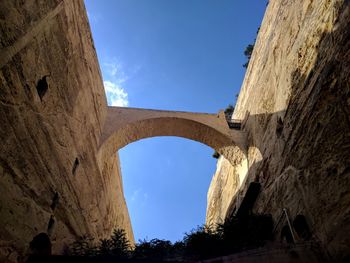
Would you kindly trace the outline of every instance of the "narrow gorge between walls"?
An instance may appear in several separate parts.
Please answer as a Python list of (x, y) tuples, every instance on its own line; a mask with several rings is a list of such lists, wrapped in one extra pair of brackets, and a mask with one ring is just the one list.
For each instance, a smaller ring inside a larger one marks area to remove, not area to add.
[[(83, 235), (89, 235), (97, 240), (109, 237), (114, 228), (125, 229), (127, 238), (133, 243), (134, 237), (124, 196), (119, 158), (114, 152), (129, 143), (143, 138), (166, 135), (184, 137), (207, 144), (221, 154), (208, 193), (206, 224), (221, 223), (242, 211), (254, 186), (258, 185), (250, 213), (271, 215), (274, 223), (274, 241), (281, 244), (285, 227), (291, 227), (282, 215), (286, 213), (294, 225), (297, 242), (305, 242), (305, 235), (298, 231), (297, 219), (303, 218), (311, 233), (308, 239), (318, 243), (333, 262), (346, 262), (350, 256), (350, 29), (350, 6), (348, 0), (308, 0), (300, 1), (270, 0), (254, 48), (231, 121), (238, 121), (238, 126), (231, 129), (222, 111), (216, 114), (203, 114), (125, 109), (108, 107), (96, 53), (83, 1), (50, 0), (43, 3), (29, 1), (24, 4), (6, 0), (0, 2), (0, 90), (1, 141), (0, 148), (0, 226), (0, 262), (20, 262), (28, 252), (30, 241), (40, 232), (49, 233), (53, 254), (63, 254), (72, 241)], [(115, 119), (112, 125), (108, 118)]]

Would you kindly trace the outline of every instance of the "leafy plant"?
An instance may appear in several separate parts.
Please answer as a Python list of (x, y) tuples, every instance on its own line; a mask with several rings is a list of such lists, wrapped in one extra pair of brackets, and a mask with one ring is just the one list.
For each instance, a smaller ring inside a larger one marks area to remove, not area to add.
[(137, 243), (133, 252), (133, 257), (135, 258), (142, 259), (146, 259), (163, 260), (167, 258), (170, 258), (172, 254), (173, 246), (171, 242), (167, 240), (153, 239), (149, 241), (145, 240), (141, 240), (138, 244)]
[(109, 239), (102, 239), (100, 240), (99, 253), (101, 255), (111, 255), (112, 253), (113, 245), (111, 240)]
[(90, 237), (85, 235), (81, 237), (70, 245), (70, 250), (72, 255), (81, 256), (87, 256), (108, 255), (112, 255), (118, 257), (128, 257), (131, 249), (130, 243), (127, 238), (124, 229), (115, 229), (110, 239), (101, 239), (99, 245), (99, 246), (94, 245), (94, 239)]
[(218, 159), (220, 156), (220, 154), (216, 151), (215, 151), (212, 156), (214, 158)]
[(72, 255), (83, 256), (94, 256), (98, 254), (98, 248), (92, 244), (94, 239), (86, 235), (83, 235), (77, 240), (71, 244), (70, 249)]
[(229, 121), (231, 120), (234, 110), (235, 109), (233, 105), (229, 104), (224, 111), (226, 120)]
[(126, 233), (124, 229), (115, 229), (112, 235), (110, 240), (104, 240), (103, 243), (101, 241), (100, 249), (102, 244), (104, 245), (103, 249), (109, 249), (109, 254), (120, 257), (128, 257), (131, 249), (131, 246), (129, 241), (126, 236)]
[(229, 104), (224, 111), (225, 114), (230, 114), (231, 113), (232, 114), (234, 110), (235, 109), (233, 105)]
[(222, 224), (220, 224), (215, 227), (204, 225), (198, 227), (185, 235), (182, 241), (175, 242), (173, 245), (169, 240), (153, 239), (149, 241), (145, 240), (141, 240), (135, 246), (133, 250), (124, 230), (120, 229), (115, 229), (110, 239), (100, 239), (99, 246), (95, 246), (92, 238), (85, 236), (81, 237), (71, 245), (71, 251), (73, 255), (86, 256), (108, 256), (120, 258), (129, 258), (147, 260), (163, 261), (172, 260), (183, 261), (200, 260), (229, 254), (241, 251), (248, 248), (257, 247), (263, 245), (266, 240), (272, 238), (272, 231), (273, 225), (271, 215), (261, 215), (250, 214), (239, 217), (235, 216), (228, 219)]
[(246, 48), (244, 52), (245, 57), (246, 55), (247, 61), (245, 64), (243, 64), (244, 69), (245, 68), (247, 68), (252, 54), (254, 48), (254, 44), (249, 44)]
[(183, 240), (185, 247), (185, 255), (191, 259), (201, 259), (208, 258), (220, 255), (221, 249), (220, 249), (222, 241), (220, 236), (215, 229), (209, 226), (205, 225), (203, 226), (197, 227), (197, 229), (193, 230), (189, 233), (186, 233)]

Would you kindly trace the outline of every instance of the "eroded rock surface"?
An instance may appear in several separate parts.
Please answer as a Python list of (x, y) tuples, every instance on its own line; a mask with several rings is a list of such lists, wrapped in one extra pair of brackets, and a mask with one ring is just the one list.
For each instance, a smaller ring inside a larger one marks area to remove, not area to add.
[(106, 100), (99, 67), (84, 6), (83, 1), (32, 1), (0, 1), (0, 120), (1, 124), (0, 137), (0, 226), (0, 261), (16, 261), (25, 254), (33, 237), (42, 232), (50, 232), (54, 253), (62, 253), (65, 245), (71, 242), (73, 238), (85, 234), (98, 238), (108, 237), (115, 227), (125, 228), (129, 237), (133, 241), (132, 231), (123, 195), (118, 157), (114, 155), (103, 163), (102, 171), (98, 166), (96, 158), (98, 143), (107, 110)]
[[(350, 162), (350, 31), (349, 1), (334, 0), (302, 1), (270, 0), (246, 74), (235, 110), (233, 118), (243, 120), (243, 128), (248, 134), (248, 142), (251, 147), (247, 156), (247, 173), (241, 174), (227, 162), (220, 161), (209, 193), (216, 192), (223, 188), (216, 178), (224, 178), (220, 182), (233, 181), (240, 176), (247, 178), (243, 188), (237, 189), (238, 184), (227, 185), (231, 190), (221, 196), (215, 195), (208, 201), (207, 221), (219, 221), (232, 212), (239, 203), (240, 193), (244, 193), (249, 181), (259, 181), (262, 186), (262, 191), (255, 205), (255, 212), (272, 214), (275, 221), (280, 217), (282, 208), (287, 208), (292, 221), (299, 214), (304, 215), (313, 234), (313, 239), (320, 241), (325, 250), (329, 252), (333, 260), (339, 261), (350, 254)], [(282, 223), (275, 234), (278, 240), (280, 229), (286, 222)], [(214, 213), (229, 206), (226, 213)]]

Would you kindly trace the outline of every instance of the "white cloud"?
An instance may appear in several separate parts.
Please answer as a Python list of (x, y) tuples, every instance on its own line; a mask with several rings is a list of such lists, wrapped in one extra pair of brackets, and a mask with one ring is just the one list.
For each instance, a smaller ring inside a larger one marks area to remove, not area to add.
[(116, 76), (116, 75), (121, 73), (121, 65), (116, 63), (104, 63), (104, 65), (106, 69), (108, 74), (112, 76)]
[(129, 103), (128, 99), (128, 95), (126, 91), (119, 85), (122, 84), (118, 81), (114, 82), (106, 80), (105, 82), (104, 80), (104, 86), (107, 98), (108, 98), (111, 106), (114, 106), (127, 107)]
[(134, 190), (130, 199), (131, 201), (135, 201), (137, 198), (139, 194), (140, 190), (138, 189), (136, 190)]
[(142, 189), (137, 189), (135, 190), (134, 190), (130, 198), (130, 201), (133, 202), (138, 202), (139, 205), (144, 206), (149, 198), (149, 196), (147, 192), (143, 192)]
[(121, 63), (114, 60), (111, 62), (109, 62), (103, 63), (104, 69), (105, 69), (107, 74), (110, 78), (115, 79), (119, 83), (117, 84), (121, 84), (127, 81), (128, 79), (128, 78), (125, 73), (124, 73), (122, 64)]
[(87, 15), (90, 23), (96, 23), (94, 24), (98, 23), (102, 16), (100, 14), (96, 14), (89, 12), (87, 12)]

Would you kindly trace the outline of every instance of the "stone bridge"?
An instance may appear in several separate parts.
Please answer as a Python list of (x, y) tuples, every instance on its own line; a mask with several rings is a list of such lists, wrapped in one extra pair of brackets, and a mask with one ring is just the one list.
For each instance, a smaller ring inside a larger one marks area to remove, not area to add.
[(190, 112), (170, 111), (123, 107), (108, 107), (107, 115), (100, 140), (98, 157), (101, 164), (114, 153), (125, 146), (131, 143), (141, 139), (159, 136), (175, 136), (190, 139), (204, 144), (214, 149), (228, 160), (232, 159), (234, 153), (233, 148), (238, 147), (245, 153), (247, 148), (245, 132), (235, 129), (230, 129), (223, 111), (221, 111), (217, 114), (195, 113)]

